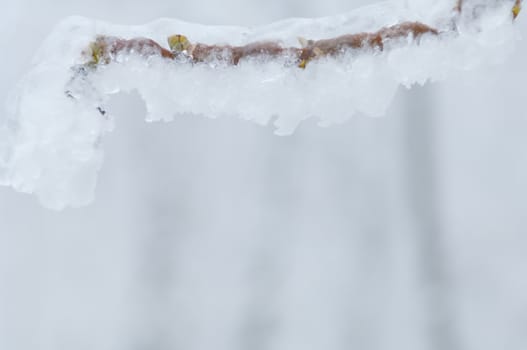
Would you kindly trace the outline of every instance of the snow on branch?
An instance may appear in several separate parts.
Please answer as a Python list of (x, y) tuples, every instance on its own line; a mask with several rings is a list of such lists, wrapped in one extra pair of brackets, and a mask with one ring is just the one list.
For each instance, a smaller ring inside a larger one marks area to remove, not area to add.
[(162, 19), (143, 26), (120, 26), (79, 17), (68, 18), (58, 24), (36, 55), (33, 69), (22, 79), (9, 100), (7, 117), (0, 127), (0, 183), (24, 192), (36, 194), (45, 206), (56, 209), (87, 204), (92, 200), (98, 171), (102, 164), (103, 155), (102, 144), (104, 135), (113, 129), (113, 119), (106, 105), (111, 96), (120, 92), (137, 91), (145, 101), (148, 121), (167, 121), (184, 114), (212, 117), (238, 117), (264, 125), (272, 121), (279, 135), (291, 134), (303, 119), (315, 117), (322, 126), (339, 123), (358, 113), (373, 116), (383, 115), (400, 85), (407, 87), (446, 78), (458, 72), (503, 62), (512, 51), (517, 37), (513, 23), (521, 8), (520, 0), (459, 0), (438, 2), (423, 12), (397, 1), (386, 2), (337, 16), (315, 19), (291, 19), (256, 28), (198, 25), (175, 20)]
[(239, 46), (223, 45), (192, 44), (185, 35), (179, 34), (172, 35), (167, 38), (169, 49), (165, 48), (155, 41), (147, 38), (137, 38), (127, 39), (105, 36), (98, 36), (83, 53), (87, 58), (86, 67), (93, 68), (101, 64), (109, 64), (116, 60), (120, 55), (136, 54), (144, 58), (151, 56), (157, 56), (183, 63), (206, 63), (232, 65), (237, 65), (242, 60), (250, 58), (273, 59), (287, 57), (289, 62), (297, 64), (299, 68), (305, 68), (310, 61), (324, 57), (337, 57), (343, 54), (346, 50), (367, 48), (382, 51), (387, 41), (396, 39), (409, 38), (416, 40), (425, 34), (439, 35), (439, 31), (419, 22), (404, 22), (389, 27), (385, 27), (373, 33), (366, 33), (346, 34), (333, 38), (317, 40), (307, 40), (301, 37), (297, 38), (302, 47), (283, 47), (278, 42), (268, 41), (254, 42)]

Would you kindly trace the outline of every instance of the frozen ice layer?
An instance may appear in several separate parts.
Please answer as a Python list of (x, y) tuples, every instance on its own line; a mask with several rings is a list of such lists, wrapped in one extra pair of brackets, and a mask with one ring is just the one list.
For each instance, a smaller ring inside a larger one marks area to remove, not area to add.
[[(34, 60), (34, 67), (18, 85), (8, 102), (7, 116), (0, 128), (0, 183), (13, 187), (18, 191), (35, 194), (44, 206), (55, 209), (85, 205), (92, 201), (98, 171), (102, 165), (104, 136), (113, 128), (112, 112), (105, 107), (109, 97), (120, 92), (137, 91), (146, 103), (147, 121), (168, 121), (182, 114), (217, 118), (237, 117), (263, 125), (272, 122), (278, 135), (290, 135), (302, 120), (315, 117), (322, 127), (342, 122), (356, 114), (379, 116), (384, 114), (399, 87), (439, 80), (462, 71), (502, 62), (512, 51), (517, 35), (512, 24), (510, 6), (497, 7), (483, 12), (476, 18), (462, 17), (453, 29), (451, 6), (432, 6), (432, 10), (424, 12), (391, 1), (338, 16), (316, 19), (292, 19), (257, 28), (207, 26), (164, 19), (142, 26), (120, 26), (79, 17), (68, 18), (59, 24), (40, 49)], [(85, 60), (94, 54), (88, 50), (98, 35), (129, 39), (143, 37), (164, 45), (168, 36), (178, 33), (183, 34), (196, 44), (233, 46), (265, 41), (296, 50), (302, 49), (297, 37), (316, 41), (356, 33), (370, 33), (407, 21), (419, 21), (437, 29), (437, 34), (407, 35), (386, 39), (381, 48), (372, 45), (341, 51), (333, 55), (325, 55), (309, 61), (305, 69), (300, 68), (294, 55), (245, 57), (235, 64), (226, 64), (222, 58), (200, 62), (172, 59), (154, 54), (145, 55), (135, 48), (115, 52), (110, 61), (88, 66)]]
[(4, 148), (4, 169), (0, 173), (4, 173), (0, 180), (21, 192), (34, 193), (47, 208), (62, 209), (65, 205), (78, 206), (88, 204), (93, 198), (96, 176), (102, 162), (103, 153), (100, 144), (102, 135), (110, 128), (110, 120), (94, 115), (92, 106), (87, 106), (72, 99), (64, 98), (64, 92), (60, 94), (69, 78), (69, 72), (53, 67), (37, 66), (21, 83), (16, 100), (11, 102), (17, 107), (16, 113), (11, 115), (6, 126), (6, 138), (9, 142)]

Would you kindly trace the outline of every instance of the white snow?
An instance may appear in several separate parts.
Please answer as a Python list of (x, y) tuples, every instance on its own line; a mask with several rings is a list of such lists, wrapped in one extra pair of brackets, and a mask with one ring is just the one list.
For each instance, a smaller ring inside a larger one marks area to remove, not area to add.
[[(98, 34), (117, 36), (125, 38), (149, 37), (164, 45), (169, 34), (181, 33), (189, 37), (191, 41), (211, 44), (224, 43), (235, 45), (262, 40), (278, 40), (285, 46), (297, 46), (297, 36), (313, 39), (329, 38), (348, 33), (369, 32), (405, 21), (420, 21), (445, 31), (451, 26), (451, 9), (440, 5), (428, 11), (395, 2), (386, 2), (339, 16), (316, 19), (292, 19), (257, 28), (207, 26), (163, 19), (141, 26), (121, 26), (79, 17), (71, 17), (60, 23), (42, 46), (34, 60), (34, 67), (18, 85), (7, 103), (7, 116), (4, 125), (0, 125), (0, 183), (11, 186), (20, 192), (34, 193), (44, 206), (55, 209), (88, 204), (92, 200), (98, 171), (103, 161), (102, 137), (114, 127), (110, 111), (103, 116), (98, 110), (116, 93), (137, 90), (144, 100), (147, 108), (146, 121), (169, 121), (179, 115), (197, 115), (215, 118), (237, 117), (263, 125), (272, 122), (278, 135), (290, 135), (303, 119), (314, 117), (322, 127), (342, 122), (356, 114), (379, 116), (384, 114), (400, 85), (407, 87), (446, 78), (450, 75), (503, 62), (512, 51), (518, 35), (512, 24), (509, 5), (487, 11), (476, 20), (466, 17), (459, 24), (458, 32), (423, 36), (418, 44), (409, 38), (392, 41), (383, 52), (369, 50), (350, 52), (338, 58), (329, 58), (310, 62), (305, 70), (278, 60), (272, 61), (242, 60), (238, 66), (226, 66), (210, 64), (180, 64), (157, 57), (120, 56), (118, 60), (86, 75), (75, 74), (72, 68), (82, 62), (81, 53)], [(66, 97), (65, 90), (70, 90), (75, 99)]]

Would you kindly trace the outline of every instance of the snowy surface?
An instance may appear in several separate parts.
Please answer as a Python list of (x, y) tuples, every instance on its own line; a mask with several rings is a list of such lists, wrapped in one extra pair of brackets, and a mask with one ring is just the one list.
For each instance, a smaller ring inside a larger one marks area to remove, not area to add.
[[(477, 20), (462, 19), (457, 34), (447, 32), (452, 14), (449, 6), (421, 11), (394, 3), (383, 3), (338, 16), (316, 19), (291, 19), (256, 28), (206, 26), (165, 19), (142, 26), (120, 26), (79, 17), (71, 17), (60, 23), (44, 43), (35, 58), (34, 67), (20, 83), (7, 102), (8, 115), (4, 126), (0, 127), (0, 183), (14, 187), (18, 191), (36, 194), (43, 205), (54, 209), (85, 205), (92, 201), (97, 175), (103, 160), (103, 137), (115, 125), (110, 112), (102, 116), (97, 109), (106, 105), (112, 95), (136, 90), (145, 101), (148, 121), (169, 121), (182, 114), (211, 117), (237, 117), (264, 125), (272, 122), (278, 135), (291, 134), (302, 120), (313, 117), (323, 126), (339, 123), (356, 114), (379, 116), (384, 114), (399, 87), (444, 79), (451, 75), (503, 62), (512, 51), (517, 37), (510, 16), (510, 5), (480, 14)], [(182, 33), (195, 42), (239, 45), (260, 40), (278, 40), (285, 46), (297, 46), (297, 36), (313, 39), (329, 38), (348, 33), (372, 32), (386, 26), (413, 20), (424, 22), (446, 32), (438, 36), (423, 36), (418, 44), (407, 38), (390, 42), (383, 52), (350, 52), (337, 59), (325, 59), (311, 62), (305, 71), (276, 60), (271, 62), (243, 61), (236, 67), (209, 65), (184, 65), (154, 57), (147, 59), (131, 55), (120, 57), (118, 61), (101, 68), (82, 79), (73, 79), (72, 67), (83, 62), (80, 54), (97, 35), (102, 34), (126, 38), (149, 37), (163, 44), (169, 34)], [(75, 100), (64, 96), (67, 89), (72, 91)]]

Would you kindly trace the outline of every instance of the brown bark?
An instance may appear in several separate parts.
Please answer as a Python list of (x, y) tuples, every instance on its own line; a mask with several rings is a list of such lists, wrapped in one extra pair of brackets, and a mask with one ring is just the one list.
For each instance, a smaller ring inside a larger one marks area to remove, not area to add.
[(164, 48), (152, 39), (144, 38), (125, 39), (109, 36), (98, 36), (94, 42), (90, 44), (90, 48), (89, 52), (84, 52), (91, 57), (90, 63), (101, 64), (99, 63), (107, 64), (114, 60), (120, 54), (128, 54), (135, 53), (141, 56), (147, 57), (150, 56), (159, 56), (170, 59), (176, 58), (172, 52)]
[(416, 22), (405, 22), (400, 24), (388, 27), (385, 27), (374, 33), (365, 33), (349, 34), (330, 39), (326, 39), (310, 42), (307, 47), (303, 48), (300, 57), (300, 63), (305, 63), (317, 57), (334, 56), (338, 55), (348, 49), (355, 49), (368, 48), (377, 49), (382, 51), (387, 40), (407, 37), (411, 36), (416, 39), (425, 34), (439, 35), (439, 31), (422, 23)]
[[(334, 38), (315, 41), (309, 41), (307, 46), (302, 48), (292, 47), (282, 47), (278, 42), (256, 42), (241, 46), (195, 44), (188, 54), (191, 61), (197, 63), (217, 60), (232, 65), (237, 65), (241, 59), (252, 57), (266, 57), (273, 58), (289, 56), (304, 64), (317, 57), (324, 56), (335, 56), (347, 49), (367, 48), (382, 49), (386, 40), (406, 37), (411, 35), (415, 40), (424, 34), (438, 35), (437, 30), (419, 22), (407, 22), (383, 28), (376, 32), (370, 33), (347, 34)], [(90, 63), (105, 64), (112, 62), (119, 54), (130, 54), (134, 53), (144, 57), (157, 55), (169, 59), (175, 59), (178, 55), (164, 48), (156, 42), (147, 38), (124, 39), (106, 36), (100, 36), (90, 46)]]
[(199, 43), (195, 45), (191, 53), (191, 61), (196, 62), (219, 61), (234, 65), (237, 65), (241, 59), (251, 57), (267, 57), (272, 58), (283, 57), (289, 55), (296, 57), (300, 55), (301, 49), (290, 47), (283, 47), (274, 42), (256, 42), (241, 46), (217, 45), (208, 45)]

